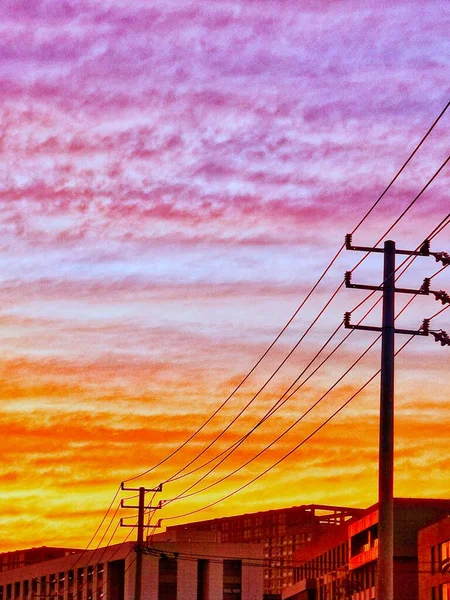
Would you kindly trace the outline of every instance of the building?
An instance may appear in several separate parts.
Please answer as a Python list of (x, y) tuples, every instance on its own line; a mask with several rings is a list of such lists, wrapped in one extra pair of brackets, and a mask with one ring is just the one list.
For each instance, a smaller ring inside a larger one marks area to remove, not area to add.
[[(355, 600), (374, 600), (376, 596), (376, 583), (378, 548), (378, 507), (374, 505), (364, 511), (363, 515), (355, 517), (335, 530), (325, 532), (313, 543), (308, 547), (301, 548), (293, 554), (294, 572), (294, 584), (283, 591), (282, 600), (344, 600), (348, 598)], [(418, 531), (431, 522), (446, 515), (450, 510), (450, 500), (430, 499), (400, 499), (394, 499), (394, 597), (403, 600), (419, 600), (419, 576), (421, 572), (418, 561)], [(438, 597), (434, 600), (442, 600)]]
[(78, 549), (70, 549), (66, 548), (41, 546), (27, 549), (0, 553), (0, 573), (8, 570), (17, 568), (69, 555), (81, 551)]
[(419, 600), (450, 600), (450, 515), (426, 527), (419, 531), (418, 540), (419, 589)]
[(221, 518), (168, 527), (166, 533), (175, 536), (177, 531), (193, 532), (206, 531), (215, 532), (222, 543), (236, 543), (251, 542), (263, 545), (266, 562), (264, 570), (264, 591), (266, 600), (280, 599), (282, 590), (294, 582), (294, 572), (292, 564), (292, 556), (297, 549), (309, 544), (319, 536), (323, 531), (336, 528), (352, 517), (362, 514), (362, 510), (353, 508), (312, 504)]
[[(146, 548), (142, 558), (142, 600), (262, 600), (263, 592), (262, 547), (252, 544), (218, 544), (214, 542), (167, 542), (159, 541)], [(57, 600), (134, 600), (136, 556), (135, 543), (128, 542), (92, 551), (87, 551), (13, 569), (0, 574), (0, 600), (33, 600), (53, 598)]]

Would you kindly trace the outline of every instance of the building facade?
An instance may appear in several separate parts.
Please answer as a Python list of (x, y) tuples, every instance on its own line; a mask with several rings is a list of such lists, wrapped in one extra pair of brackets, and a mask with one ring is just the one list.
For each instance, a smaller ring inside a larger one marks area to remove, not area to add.
[[(262, 549), (258, 545), (250, 544), (185, 543), (158, 542), (147, 547), (142, 557), (142, 585), (141, 600), (262, 600), (263, 592)], [(56, 600), (135, 600), (136, 557), (135, 544), (129, 542), (92, 551), (88, 551), (13, 569), (0, 574), (0, 600), (42, 600), (50, 598)]]
[[(283, 600), (345, 600), (349, 598), (353, 600), (375, 600), (378, 551), (378, 513), (377, 504), (365, 510), (362, 516), (354, 518), (334, 531), (328, 531), (308, 547), (299, 549), (294, 555), (294, 584), (285, 590), (282, 595)], [(418, 538), (419, 530), (431, 522), (442, 517), (450, 511), (450, 500), (414, 499), (394, 499), (394, 599), (419, 600), (419, 579), (423, 570), (419, 568), (418, 547)], [(438, 595), (434, 600), (443, 600)]]
[(438, 521), (419, 531), (418, 542), (419, 580), (419, 600), (450, 600), (450, 515)]
[(363, 513), (362, 509), (324, 505), (303, 505), (283, 509), (266, 511), (222, 518), (168, 527), (167, 534), (175, 536), (177, 531), (194, 532), (204, 531), (215, 532), (222, 543), (238, 543), (249, 542), (263, 545), (265, 562), (264, 573), (264, 591), (266, 600), (275, 600), (281, 598), (281, 591), (294, 583), (293, 555), (299, 548), (310, 545), (324, 531), (338, 527), (351, 518)]
[(70, 549), (66, 548), (41, 546), (27, 549), (0, 553), (0, 573), (8, 570), (17, 568), (69, 555), (81, 551), (78, 549)]

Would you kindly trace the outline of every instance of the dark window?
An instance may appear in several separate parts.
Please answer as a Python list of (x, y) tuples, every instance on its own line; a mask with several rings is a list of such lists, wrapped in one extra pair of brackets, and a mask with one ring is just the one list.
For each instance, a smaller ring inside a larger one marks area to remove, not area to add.
[(236, 560), (224, 560), (223, 565), (223, 600), (242, 600), (241, 592), (242, 578), (242, 561)]
[(125, 567), (125, 560), (118, 560), (116, 561), (112, 561), (107, 564), (107, 572), (108, 590), (107, 597), (111, 600), (124, 600), (124, 589)]
[(209, 560), (198, 560), (197, 567), (197, 600), (205, 600), (208, 596), (208, 584)]
[(162, 556), (159, 561), (159, 572), (158, 595), (158, 600), (174, 600), (177, 596), (177, 560), (175, 559), (169, 558)]

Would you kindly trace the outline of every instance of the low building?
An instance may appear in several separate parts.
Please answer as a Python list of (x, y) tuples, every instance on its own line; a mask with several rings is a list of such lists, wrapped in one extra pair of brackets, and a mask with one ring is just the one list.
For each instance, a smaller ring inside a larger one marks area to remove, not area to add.
[(175, 536), (179, 532), (198, 532), (205, 531), (214, 532), (223, 543), (258, 543), (263, 545), (266, 564), (264, 571), (264, 600), (280, 600), (282, 590), (291, 585), (294, 580), (294, 571), (291, 559), (296, 550), (309, 544), (320, 536), (323, 531), (335, 529), (351, 518), (363, 513), (362, 509), (337, 506), (311, 504), (220, 518), (167, 527), (167, 534)]
[(78, 549), (73, 549), (54, 547), (41, 546), (20, 550), (5, 552), (0, 553), (0, 573), (8, 570), (17, 568), (69, 555), (81, 551)]
[[(142, 600), (262, 600), (263, 592), (262, 547), (252, 544), (218, 544), (214, 542), (172, 542), (157, 541), (147, 546), (142, 557)], [(57, 600), (134, 600), (136, 570), (135, 542), (128, 542), (92, 551), (88, 551), (10, 570), (0, 574), (0, 600), (33, 600), (53, 598)]]
[(450, 516), (446, 516), (438, 521), (426, 527), (419, 531), (418, 540), (419, 584), (419, 600), (450, 600)]
[[(376, 596), (376, 584), (378, 549), (378, 509), (376, 504), (366, 510), (362, 516), (354, 518), (337, 529), (324, 533), (310, 546), (298, 550), (293, 557), (295, 568), (294, 584), (283, 591), (282, 600), (339, 600), (351, 597), (354, 600), (374, 600)], [(430, 499), (398, 499), (394, 500), (394, 599), (419, 600), (419, 576), (421, 572), (418, 562), (418, 531), (431, 522), (446, 515), (450, 510), (450, 500)], [(437, 596), (434, 600), (443, 600), (443, 596)]]

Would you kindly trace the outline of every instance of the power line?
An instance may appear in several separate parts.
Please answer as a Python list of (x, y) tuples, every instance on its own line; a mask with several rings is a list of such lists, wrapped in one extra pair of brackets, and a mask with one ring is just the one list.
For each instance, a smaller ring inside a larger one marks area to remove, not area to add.
[[(327, 346), (337, 333), (343, 326), (341, 322), (323, 345), (293, 382), (271, 408), (266, 413), (251, 430), (230, 446), (211, 459), (187, 473), (178, 477), (170, 477), (171, 482), (178, 480), (194, 473), (210, 464), (225, 454), (227, 454), (224, 460), (230, 456), (255, 430), (276, 412), (313, 377), (316, 372), (330, 359), (352, 334), (353, 329), (347, 334), (317, 367), (291, 392), (292, 389)], [(361, 319), (360, 323), (364, 320), (377, 305), (382, 301), (380, 297), (375, 303), (365, 314)], [(352, 312), (356, 310), (375, 294), (372, 292), (354, 308)], [(407, 262), (412, 263), (416, 257), (409, 257), (395, 270), (399, 270)], [(398, 275), (397, 279), (402, 276), (410, 265), (409, 265)], [(211, 469), (208, 473), (199, 480), (197, 484), (209, 474), (213, 469)], [(221, 461), (213, 468), (217, 468), (223, 461)]]
[[(245, 484), (233, 492), (232, 492), (221, 499), (208, 505), (205, 507), (195, 510), (180, 516), (166, 518), (164, 520), (168, 519), (179, 518), (182, 516), (186, 516), (205, 509), (210, 507), (222, 501), (240, 491), (258, 479), (265, 474), (270, 470), (276, 466), (283, 460), (289, 456), (293, 452), (312, 436), (309, 436), (304, 440), (297, 446), (273, 465), (260, 474), (255, 478)], [(318, 427), (312, 434), (313, 435), (323, 427), (327, 423), (339, 412), (352, 400), (354, 396), (353, 396), (336, 411), (333, 415)], [(414, 295), (406, 304), (397, 316), (399, 316), (411, 303), (415, 297)], [(357, 391), (358, 394), (373, 379), (377, 375), (375, 374), (364, 386)], [(400, 349), (395, 355), (397, 355), (411, 340), (413, 336), (407, 340), (407, 341)], [(239, 468), (220, 480), (216, 484), (222, 481), (226, 478), (236, 473)], [(204, 490), (213, 486), (211, 485), (196, 492), (198, 493)], [(243, 465), (244, 468), (251, 460)], [(442, 310), (435, 314), (439, 314), (444, 311)], [(191, 494), (184, 497), (188, 497), (195, 494)], [(446, 305), (445, 309), (449, 307)], [(436, 229), (432, 231), (436, 231)], [(432, 317), (433, 319), (435, 315)]]
[[(378, 336), (341, 376), (336, 380), (330, 388), (317, 400), (293, 423), (268, 445), (242, 465), (218, 480), (190, 494), (185, 493), (196, 486), (203, 479), (212, 472), (213, 469), (202, 478), (183, 492), (177, 496), (174, 500), (188, 498), (203, 492), (224, 481), (246, 467), (274, 445), (288, 433), (312, 411), (318, 404), (322, 402), (329, 393), (333, 390), (373, 347), (377, 343), (381, 336)], [(401, 310), (397, 316), (401, 315), (416, 297), (414, 295)], [(366, 317), (375, 307), (380, 302), (378, 300), (361, 319), (361, 323)], [(346, 336), (346, 339), (350, 336)]]
[[(259, 474), (235, 490), (229, 493), (223, 497), (207, 505), (180, 515), (178, 515), (161, 519), (161, 521), (171, 520), (186, 517), (199, 512), (216, 505), (246, 488), (262, 477), (282, 462), (291, 455), (322, 429), (326, 425), (338, 414), (362, 391), (379, 375), (381, 369), (379, 369), (344, 403), (323, 422), (298, 444), (276, 462)], [(413, 339), (412, 335), (394, 355), (398, 355), (407, 345), (412, 339)]]
[[(130, 481), (146, 474), (152, 471), (165, 462), (189, 443), (214, 417), (218, 413), (245, 382), (269, 352), (283, 334), (321, 282), (332, 266), (346, 245), (342, 245), (314, 286), (291, 317), (275, 339), (265, 352), (239, 384), (228, 397), (219, 407), (203, 424), (199, 429), (195, 432), (182, 444), (164, 459), (154, 466), (142, 473), (125, 481)], [(450, 101), (440, 113), (407, 160), (400, 169), (371, 208), (354, 228), (352, 234), (356, 231), (368, 217), (403, 171), (416, 153), (449, 107)], [(102, 526), (113, 505), (119, 491), (117, 491), (109, 507), (95, 532), (84, 551), (86, 552)], [(416, 197), (391, 228), (394, 227), (416, 200)], [(110, 524), (102, 536), (100, 544), (103, 539), (110, 526)], [(433, 178), (443, 169), (448, 159)], [(420, 193), (424, 191), (429, 184)]]
[[(330, 262), (311, 289), (307, 295), (272, 342), (246, 375), (227, 397), (202, 425), (189, 436), (183, 443), (170, 453), (163, 459), (153, 466), (139, 474), (125, 480), (125, 482), (131, 481), (143, 476), (151, 472), (166, 462), (186, 446), (193, 438), (197, 436), (222, 409), (242, 386), (261, 363), (281, 337), (320, 284), (345, 247), (344, 243), (338, 250)], [(450, 105), (449, 101), (434, 121), (408, 158), (383, 191), (372, 206), (361, 219), (352, 232), (352, 234), (356, 232), (369, 216), (398, 178), (418, 151), (445, 113)], [(402, 218), (415, 202), (416, 198), (402, 214), (400, 218)], [(399, 219), (394, 224), (391, 229), (398, 223)]]
[[(215, 461), (226, 453), (227, 455), (223, 459), (198, 481), (190, 486), (185, 492), (196, 486), (201, 481), (214, 470), (236, 450), (259, 425), (272, 415), (278, 408), (277, 405), (279, 401), (282, 405), (295, 393), (304, 385), (317, 370), (317, 369), (291, 394), (290, 394), (286, 400), (282, 401), (284, 396), (289, 392), (302, 376), (312, 363), (322, 351), (337, 332), (337, 331), (341, 326), (340, 324), (337, 329), (325, 343), (316, 355), (290, 387), (283, 394), (276, 404), (269, 412), (249, 433), (244, 435), (242, 438), (220, 453), (200, 466), (179, 477), (177, 476), (181, 473), (196, 460), (220, 438), (231, 426), (237, 419), (248, 407), (252, 403), (255, 398), (265, 386), (265, 384), (240, 412), (222, 432), (218, 435), (191, 461), (176, 473), (165, 481), (164, 483), (175, 481), (185, 476), (187, 476), (199, 470), (208, 464)], [(435, 237), (448, 223), (448, 214), (431, 232), (430, 236)], [(424, 191), (426, 190), (430, 183), (443, 168), (442, 165), (421, 191), (408, 206), (408, 211)], [(300, 342), (318, 319), (335, 296), (343, 284), (340, 285), (326, 306), (321, 310), (319, 314), (307, 330), (300, 340)], [(416, 257), (407, 257), (403, 263), (397, 267), (396, 271), (403, 267), (409, 260), (409, 265), (408, 265), (397, 278), (398, 279), (414, 261)], [(361, 302), (357, 306), (354, 310), (359, 307), (371, 297), (374, 292), (373, 292)], [(341, 344), (350, 336), (348, 336), (341, 342)], [(285, 362), (292, 352), (285, 358)], [(392, 229), (392, 225), (387, 231), (388, 232)], [(325, 359), (318, 368), (327, 360)], [(371, 310), (375, 307), (378, 302), (376, 303)], [(358, 264), (362, 264), (360, 260)], [(299, 343), (298, 341), (294, 349)], [(403, 211), (403, 216), (406, 211)], [(333, 352), (337, 350), (336, 347)], [(365, 316), (367, 316), (367, 312)]]
[[(168, 483), (173, 480), (197, 460), (222, 437), (222, 436), (251, 405), (254, 401), (284, 365), (301, 343), (330, 305), (344, 285), (343, 281), (337, 288), (321, 310), (280, 364), (248, 402), (223, 430), (218, 434), (192, 459), (172, 476), (165, 480), (163, 483)], [(426, 184), (403, 211), (401, 214), (379, 239), (374, 246), (376, 246), (383, 240), (405, 215), (441, 172), (450, 159), (450, 155), (429, 180)], [(369, 256), (368, 252), (357, 264), (352, 270), (352, 272)]]

